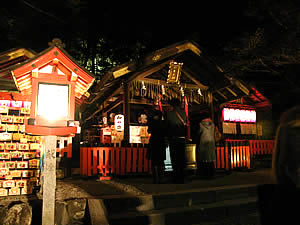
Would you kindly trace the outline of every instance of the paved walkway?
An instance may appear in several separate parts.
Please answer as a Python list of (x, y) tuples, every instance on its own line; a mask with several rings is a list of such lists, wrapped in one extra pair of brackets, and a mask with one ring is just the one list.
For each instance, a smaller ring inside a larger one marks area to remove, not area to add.
[(230, 174), (226, 174), (218, 173), (215, 179), (208, 180), (202, 179), (199, 177), (193, 175), (188, 177), (188, 181), (184, 184), (173, 184), (168, 182), (171, 176), (166, 177), (166, 183), (162, 184), (152, 184), (152, 176), (129, 176), (121, 178), (114, 178), (110, 181), (99, 181), (94, 178), (85, 178), (75, 177), (57, 181), (56, 199), (60, 200), (76, 198), (104, 198), (113, 196), (118, 197), (134, 195), (161, 194), (175, 192), (181, 192), (197, 190), (206, 190), (211, 188), (224, 187), (243, 185), (252, 185), (272, 183), (270, 177), (271, 169), (260, 169), (249, 172), (245, 171), (234, 171)]

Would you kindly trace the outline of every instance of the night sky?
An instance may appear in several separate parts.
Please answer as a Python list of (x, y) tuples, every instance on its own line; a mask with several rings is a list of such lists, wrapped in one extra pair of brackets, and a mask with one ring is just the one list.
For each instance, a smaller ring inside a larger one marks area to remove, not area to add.
[[(104, 36), (109, 39), (114, 43), (124, 45), (133, 43), (139, 40), (146, 44), (148, 50), (154, 50), (176, 42), (188, 39), (195, 39), (201, 46), (209, 48), (218, 48), (245, 30), (251, 28), (252, 22), (245, 15), (245, 9), (249, 6), (248, 1), (219, 1), (215, 0), (205, 1), (196, 1), (188, 2), (184, 1), (177, 3), (173, 2), (168, 4), (164, 2), (146, 1), (142, 1), (132, 4), (128, 4), (129, 1), (114, 1), (109, 3), (101, 1), (82, 1), (68, 0), (64, 1), (54, 0), (45, 0), (41, 1), (33, 0), (13, 0), (6, 4), (1, 9), (0, 24), (2, 32), (1, 39), (1, 51), (14, 47), (29, 47), (37, 51), (41, 51), (47, 47), (47, 43), (55, 37), (60, 37), (63, 41), (85, 34), (89, 39), (98, 36)], [(8, 39), (5, 44), (2, 42)]]

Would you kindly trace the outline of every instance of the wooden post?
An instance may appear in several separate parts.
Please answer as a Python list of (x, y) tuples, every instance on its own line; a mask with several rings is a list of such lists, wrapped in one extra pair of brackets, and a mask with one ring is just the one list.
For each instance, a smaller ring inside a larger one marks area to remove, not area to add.
[(124, 124), (124, 141), (127, 143), (129, 143), (130, 123), (130, 106), (129, 99), (128, 84), (125, 82), (124, 81), (123, 88), (124, 88), (123, 95), (123, 106)]
[(55, 200), (56, 178), (56, 143), (57, 137), (55, 136), (46, 136), (45, 139), (45, 159), (43, 176), (44, 180), (43, 185), (43, 200), (42, 221), (42, 225), (54, 225), (55, 211)]

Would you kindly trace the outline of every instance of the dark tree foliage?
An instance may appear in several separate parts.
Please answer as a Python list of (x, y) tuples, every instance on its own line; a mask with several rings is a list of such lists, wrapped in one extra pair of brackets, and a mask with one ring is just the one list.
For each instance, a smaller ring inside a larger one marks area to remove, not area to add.
[(211, 58), (224, 68), (225, 72), (235, 76), (243, 76), (250, 72), (266, 72), (276, 75), (284, 73), (286, 69), (285, 64), (299, 64), (300, 46), (299, 40), (300, 24), (300, 8), (297, 0), (270, 0), (220, 1), (214, 0), (203, 2), (173, 4), (137, 3), (130, 5), (128, 1), (112, 1), (70, 0), (12, 0), (4, 2), (0, 10), (0, 52), (17, 47), (23, 47), (30, 48), (38, 52), (48, 47), (47, 43), (54, 38), (60, 38), (65, 44), (66, 50), (85, 67), (96, 75), (99, 80), (111, 68), (125, 62), (138, 59), (147, 53), (173, 43), (187, 39), (195, 40)]

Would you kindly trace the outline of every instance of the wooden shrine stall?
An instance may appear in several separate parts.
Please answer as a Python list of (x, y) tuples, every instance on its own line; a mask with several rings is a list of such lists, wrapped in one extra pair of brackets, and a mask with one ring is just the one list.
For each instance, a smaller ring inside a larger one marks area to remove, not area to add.
[[(93, 87), (91, 95), (81, 109), (82, 115), (82, 140), (84, 144), (81, 148), (81, 174), (91, 176), (100, 174), (105, 177), (109, 174), (120, 174), (144, 172), (150, 172), (150, 162), (145, 158), (149, 136), (147, 132), (147, 118), (148, 112), (155, 104), (164, 111), (168, 110), (168, 101), (175, 98), (180, 100), (189, 117), (192, 142), (198, 143), (193, 135), (201, 117), (201, 113), (205, 111), (210, 113), (213, 119), (226, 139), (217, 146), (217, 158), (216, 167), (228, 170), (234, 167), (245, 167), (250, 168), (250, 156), (249, 143), (247, 148), (241, 147), (241, 153), (236, 152), (240, 149), (233, 144), (227, 144), (233, 139), (241, 139), (242, 136), (229, 136), (227, 125), (233, 121), (223, 121), (222, 113), (224, 107), (240, 109), (247, 107), (257, 110), (259, 106), (263, 111), (270, 106), (269, 102), (253, 87), (246, 84), (242, 81), (224, 73), (221, 68), (206, 56), (195, 42), (185, 41), (156, 51), (150, 54), (136, 62), (131, 62), (117, 67), (105, 74), (101, 81)], [(244, 136), (245, 140), (254, 139), (258, 136), (250, 134), (253, 136)], [(246, 129), (242, 126), (246, 133), (254, 127), (246, 125)], [(231, 150), (231, 145), (235, 150), (235, 155)]]
[[(40, 185), (39, 179), (40, 171), (43, 167), (44, 135), (57, 135), (57, 147), (56, 152), (59, 157), (72, 158), (72, 135), (75, 135), (78, 123), (65, 125), (67, 130), (70, 129), (71, 136), (64, 136), (58, 129), (57, 132), (53, 129), (51, 134), (44, 134), (43, 129), (42, 120), (51, 120), (57, 118), (49, 118), (43, 115), (47, 111), (40, 106), (54, 107), (59, 107), (58, 111), (73, 104), (73, 108), (70, 106), (67, 117), (72, 118), (75, 113), (74, 109), (75, 104), (79, 106), (83, 100), (88, 95), (87, 91), (94, 80), (93, 76), (83, 68), (79, 66), (76, 62), (61, 46), (61, 42), (56, 40), (52, 42), (50, 47), (39, 54), (29, 49), (13, 49), (6, 52), (0, 53), (0, 196), (30, 194), (33, 188)], [(66, 100), (66, 106), (60, 104), (58, 99), (54, 99), (57, 93), (52, 93), (43, 95), (42, 90), (48, 90), (40, 88), (40, 85), (55, 87), (64, 87)]]

